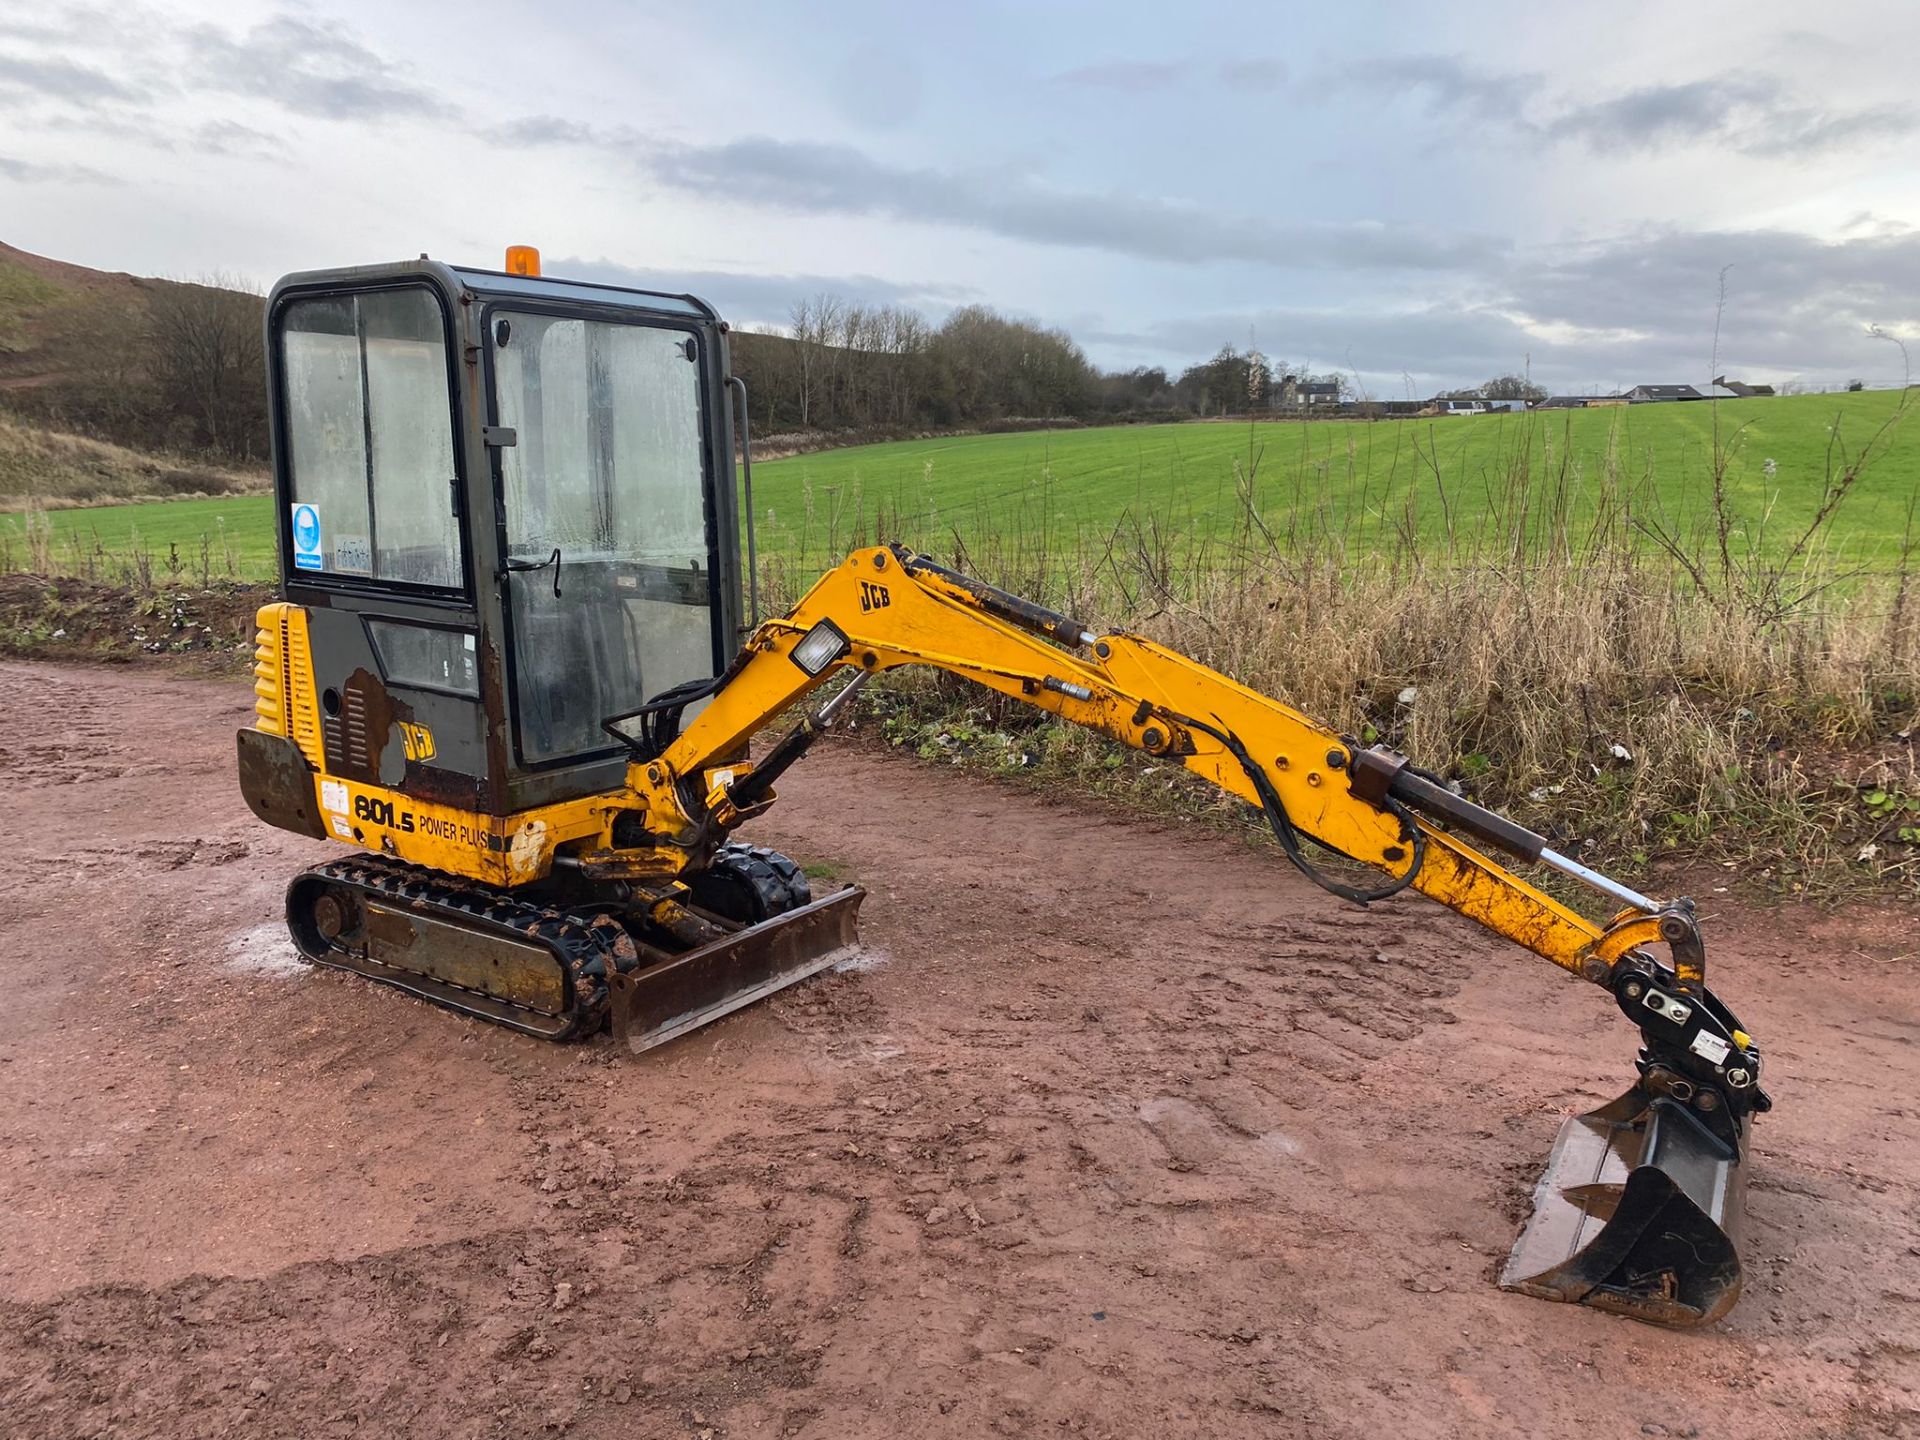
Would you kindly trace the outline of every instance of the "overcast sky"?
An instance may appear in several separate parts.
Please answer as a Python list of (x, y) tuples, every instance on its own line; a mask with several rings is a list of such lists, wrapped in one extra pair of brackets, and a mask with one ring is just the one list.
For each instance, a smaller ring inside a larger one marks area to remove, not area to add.
[(1868, 337), (1871, 324), (1920, 342), (1920, 6), (1905, 3), (1512, 5), (900, 4), (397, 3), (174, 3), (0, 5), (0, 241), (96, 267), (186, 277), (224, 269), (264, 285), (288, 270), (419, 254), (496, 267), (507, 242), (540, 245), (549, 270), (697, 289), (738, 324), (780, 323), (791, 301), (818, 290), (916, 305), (933, 317), (975, 299), (1068, 328), (1100, 365), (1185, 364), (1228, 342), (1357, 376), (1373, 394), (1401, 396), (1526, 368), (1556, 391), (1709, 378), (1722, 269), (1721, 369), (1736, 378), (1894, 384), (1903, 377), (1899, 347)]

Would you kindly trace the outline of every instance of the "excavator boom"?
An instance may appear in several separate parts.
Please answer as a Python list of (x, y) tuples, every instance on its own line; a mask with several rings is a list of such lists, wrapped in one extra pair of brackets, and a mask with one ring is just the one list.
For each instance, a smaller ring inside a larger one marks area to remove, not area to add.
[[(1362, 904), (1412, 888), (1609, 993), (1642, 1035), (1636, 1084), (1615, 1102), (1566, 1122), (1535, 1197), (1535, 1216), (1504, 1271), (1504, 1285), (1550, 1299), (1577, 1300), (1670, 1325), (1717, 1319), (1738, 1295), (1740, 1271), (1729, 1234), (1737, 1218), (1747, 1123), (1770, 1103), (1761, 1087), (1759, 1047), (1705, 985), (1705, 953), (1690, 901), (1658, 904), (1553, 851), (1542, 837), (1464, 799), (1390, 750), (1363, 747), (1275, 700), (1137, 634), (1102, 633), (894, 546), (858, 551), (820, 580), (789, 614), (760, 625), (728, 672), (699, 692), (671, 698), (668, 710), (706, 700), (695, 720), (637, 743), (629, 780), (644, 832), (673, 840), (647, 858), (693, 866), (706, 846), (774, 803), (774, 783), (831, 720), (831, 710), (809, 717), (754, 767), (728, 763), (764, 725), (842, 673), (855, 677), (837, 704), (875, 672), (922, 664), (964, 677), (1192, 771), (1263, 812), (1288, 858), (1317, 884)], [(1474, 841), (1559, 869), (1623, 907), (1605, 925), (1589, 920), (1492, 859)], [(1368, 889), (1323, 873), (1307, 855), (1307, 843), (1376, 868), (1383, 880)], [(618, 869), (642, 859), (610, 847), (581, 863)]]

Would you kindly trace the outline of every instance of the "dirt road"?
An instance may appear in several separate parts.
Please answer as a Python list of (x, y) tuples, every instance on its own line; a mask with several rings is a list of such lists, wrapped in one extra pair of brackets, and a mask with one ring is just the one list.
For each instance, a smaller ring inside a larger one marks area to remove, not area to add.
[(1232, 841), (1040, 800), (915, 761), (839, 750), (808, 759), (757, 836), (868, 883), (869, 964), (792, 991), (641, 1061), (521, 1039), (346, 977), (292, 965), (275, 917), (285, 877), (321, 848), (252, 823), (231, 783), (231, 731), (250, 717), (240, 685), (0, 663), (0, 1095), (0, 1434), (23, 1436), (1293, 1436), (1774, 1437), (1920, 1435), (1920, 947), (1904, 918), (1708, 908), (1718, 982), (1769, 1046), (1777, 1111), (1759, 1127), (1749, 1202), (1747, 1296), (1718, 1330), (1684, 1335), (1504, 1294), (1492, 1285), (1560, 1116), (1625, 1088), (1633, 1039), (1600, 996), (1413, 897), (1360, 912)]

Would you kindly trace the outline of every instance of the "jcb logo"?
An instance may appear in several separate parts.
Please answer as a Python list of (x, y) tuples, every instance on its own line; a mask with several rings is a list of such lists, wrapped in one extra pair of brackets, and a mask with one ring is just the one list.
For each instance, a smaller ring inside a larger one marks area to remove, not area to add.
[(436, 753), (434, 738), (429, 728), (418, 723), (400, 722), (405, 756), (410, 761), (426, 762), (433, 759)]
[(860, 585), (860, 604), (863, 612), (869, 612), (890, 606), (890, 596), (886, 586), (863, 580)]

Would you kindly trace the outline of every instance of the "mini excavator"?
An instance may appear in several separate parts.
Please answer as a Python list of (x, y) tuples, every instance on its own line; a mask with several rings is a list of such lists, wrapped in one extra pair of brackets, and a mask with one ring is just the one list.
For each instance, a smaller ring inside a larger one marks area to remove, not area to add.
[[(852, 552), (781, 616), (759, 616), (745, 385), (730, 373), (727, 325), (698, 298), (543, 277), (535, 251), (514, 246), (502, 272), (420, 261), (293, 274), (271, 292), (266, 321), (282, 597), (258, 613), (255, 725), (237, 733), (239, 787), (260, 821), (351, 849), (291, 880), (286, 919), (302, 956), (533, 1036), (569, 1041), (611, 1029), (617, 1044), (646, 1051), (850, 957), (861, 888), (818, 894), (794, 860), (732, 838), (776, 801), (775, 785), (875, 673), (931, 665), (1190, 770), (1262, 813), (1287, 860), (1331, 892), (1361, 904), (1416, 890), (1599, 988), (1638, 1032), (1637, 1078), (1613, 1103), (1564, 1121), (1501, 1284), (1674, 1327), (1715, 1321), (1735, 1303), (1742, 1277), (1734, 1240), (1752, 1117), (1768, 1109), (1758, 1045), (1706, 985), (1705, 951), (1690, 901), (1656, 902), (1554, 850), (1544, 837), (1471, 802), (1400, 754), (1356, 741), (1138, 634), (1098, 630), (895, 545)], [(1489, 848), (1591, 887), (1615, 913), (1596, 923), (1490, 858)], [(756, 757), (752, 738), (790, 713), (803, 718)], [(1308, 844), (1372, 868), (1327, 873)]]

